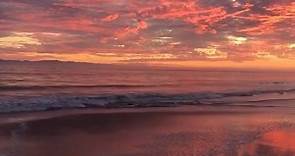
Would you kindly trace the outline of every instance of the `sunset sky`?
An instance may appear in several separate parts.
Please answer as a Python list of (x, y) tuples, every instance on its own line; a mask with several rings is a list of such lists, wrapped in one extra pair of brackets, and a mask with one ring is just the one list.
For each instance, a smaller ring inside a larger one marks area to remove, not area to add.
[(100, 63), (140, 63), (195, 67), (201, 66), (210, 67), (267, 67), (272, 68), (295, 67), (295, 0), (0, 0), (0, 59), (35, 60), (48, 60), (53, 59), (71, 61), (78, 61)]

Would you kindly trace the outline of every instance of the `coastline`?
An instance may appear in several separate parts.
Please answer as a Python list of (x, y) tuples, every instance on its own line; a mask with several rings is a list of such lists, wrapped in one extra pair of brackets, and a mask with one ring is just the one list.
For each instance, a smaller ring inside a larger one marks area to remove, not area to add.
[(30, 122), (30, 121), (47, 119), (56, 118), (61, 118), (69, 116), (89, 115), (102, 114), (113, 114), (136, 113), (195, 113), (195, 115), (210, 114), (214, 114), (214, 113), (218, 114), (227, 113), (239, 114), (239, 113), (243, 114), (248, 113), (267, 113), (271, 111), (278, 113), (285, 112), (292, 112), (292, 110), (289, 110), (288, 107), (271, 107), (273, 106), (268, 107), (252, 105), (222, 105), (219, 104), (215, 105), (189, 105), (169, 106), (165, 106), (159, 107), (160, 106), (149, 107), (130, 107), (108, 108), (95, 107), (83, 108), (76, 108), (56, 109), (41, 111), (26, 111), (14, 112), (0, 113), (0, 125), (4, 124), (26, 122)]

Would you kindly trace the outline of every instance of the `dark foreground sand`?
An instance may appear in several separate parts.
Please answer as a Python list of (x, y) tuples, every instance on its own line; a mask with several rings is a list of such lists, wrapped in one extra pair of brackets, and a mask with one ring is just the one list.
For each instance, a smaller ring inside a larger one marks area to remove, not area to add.
[(242, 107), (198, 107), (186, 106), (175, 108), (153, 108), (137, 109), (103, 110), (73, 110), (52, 112), (36, 113), (8, 114), (0, 116), (0, 156), (295, 156), (295, 110), (292, 108), (280, 108), (276, 107), (270, 108)]

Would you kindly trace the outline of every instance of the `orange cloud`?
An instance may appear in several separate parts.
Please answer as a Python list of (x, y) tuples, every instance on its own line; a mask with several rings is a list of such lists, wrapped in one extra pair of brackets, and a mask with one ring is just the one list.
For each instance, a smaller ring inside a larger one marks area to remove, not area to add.
[(265, 8), (266, 10), (270, 12), (270, 14), (268, 15), (252, 14), (242, 17), (238, 17), (243, 19), (247, 19), (259, 22), (258, 26), (246, 28), (240, 31), (251, 35), (255, 35), (270, 34), (276, 31), (285, 28), (280, 28), (279, 24), (283, 22), (287, 22), (294, 23), (291, 25), (294, 25), (295, 11), (295, 2), (291, 3), (282, 5), (274, 5), (270, 7)]
[(113, 14), (111, 15), (107, 16), (101, 20), (104, 22), (111, 22), (119, 18), (119, 14)]

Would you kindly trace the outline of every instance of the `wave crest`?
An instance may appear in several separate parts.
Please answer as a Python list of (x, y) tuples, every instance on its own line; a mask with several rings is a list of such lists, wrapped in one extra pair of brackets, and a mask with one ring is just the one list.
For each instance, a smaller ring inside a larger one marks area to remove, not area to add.
[[(26, 98), (20, 99), (0, 100), (0, 112), (9, 112), (32, 111), (42, 111), (54, 109), (75, 108), (87, 108), (91, 107), (108, 108), (136, 107), (167, 107), (183, 105), (227, 105), (245, 103), (255, 103), (256, 107), (260, 105), (256, 103), (268, 102), (266, 103), (274, 102), (278, 103), (278, 100), (295, 100), (294, 95), (295, 89), (287, 89), (285, 90), (270, 90), (258, 91), (256, 90), (240, 92), (212, 93), (208, 92), (204, 93), (174, 94), (147, 93), (127, 94), (105, 94), (93, 96), (69, 96), (61, 95), (37, 97)], [(291, 93), (291, 97), (287, 94), (284, 93)], [(266, 106), (265, 104), (260, 106)]]

